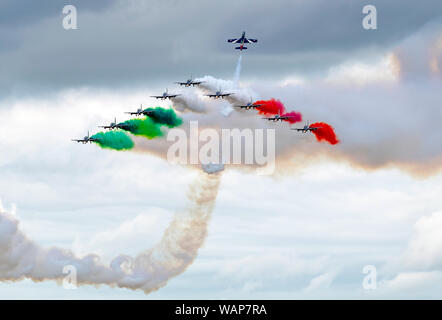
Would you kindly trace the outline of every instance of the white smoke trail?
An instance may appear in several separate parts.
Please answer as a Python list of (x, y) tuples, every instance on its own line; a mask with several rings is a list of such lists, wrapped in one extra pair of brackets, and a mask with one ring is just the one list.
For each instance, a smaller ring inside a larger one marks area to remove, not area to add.
[(233, 81), (218, 79), (212, 76), (207, 75), (203, 77), (198, 79), (198, 81), (205, 81), (198, 88), (205, 93), (212, 93), (220, 89), (224, 92), (233, 93), (231, 96), (227, 96), (225, 100), (234, 105), (239, 104), (250, 102), (251, 98), (254, 102), (255, 101), (261, 98), (253, 89), (247, 87), (241, 88), (235, 85)]
[(207, 233), (207, 227), (215, 203), (220, 181), (220, 175), (208, 175), (200, 172), (200, 176), (190, 190), (188, 197), (190, 204), (185, 212), (177, 213), (158, 244), (152, 248), (143, 252), (134, 258), (124, 255), (116, 256), (109, 265), (104, 264), (98, 255), (89, 255), (82, 257), (76, 257), (71, 251), (59, 248), (43, 248), (28, 238), (19, 228), (19, 223), (13, 214), (8, 213), (0, 206), (0, 281), (11, 281), (29, 278), (35, 281), (52, 280), (60, 281), (63, 277), (63, 267), (70, 265), (75, 267), (77, 272), (77, 284), (91, 284), (95, 285), (104, 284), (132, 289), (142, 289), (146, 294), (166, 285), (169, 279), (184, 272), (196, 257), (199, 249), (204, 243)]
[(203, 101), (194, 93), (190, 92), (185, 92), (179, 96), (171, 99), (173, 103), (173, 107), (178, 111), (183, 112), (189, 111), (197, 113), (203, 113), (207, 111), (207, 108)]
[(241, 69), (242, 55), (240, 53), (237, 65), (235, 70), (234, 79), (234, 83), (235, 87), (239, 87), (239, 81)]

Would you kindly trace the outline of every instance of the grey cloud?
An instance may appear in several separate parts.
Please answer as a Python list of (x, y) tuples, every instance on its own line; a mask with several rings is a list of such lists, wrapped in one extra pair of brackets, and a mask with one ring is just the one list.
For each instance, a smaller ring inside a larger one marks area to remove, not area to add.
[[(164, 86), (191, 73), (195, 75), (212, 74), (226, 79), (233, 75), (237, 54), (225, 40), (245, 30), (252, 36), (259, 38), (259, 42), (248, 50), (244, 63), (243, 78), (263, 77), (276, 78), (296, 72), (309, 73), (322, 72), (332, 65), (357, 56), (369, 59), (390, 47), (428, 22), (437, 19), (442, 9), (440, 1), (428, 1), (426, 6), (418, 6), (412, 1), (371, 1), (378, 9), (378, 31), (364, 31), (361, 26), (363, 1), (281, 1), (276, 2), (260, 1), (218, 2), (196, 1), (134, 1), (105, 2), (76, 1), (79, 17), (79, 30), (66, 31), (61, 26), (62, 17), (58, 2), (42, 5), (31, 4), (31, 11), (22, 11), (24, 4), (7, 3), (5, 14), (18, 19), (5, 19), (3, 23), (8, 32), (1, 32), (5, 45), (0, 51), (3, 66), (0, 70), (2, 94), (24, 94), (68, 87), (94, 86), (99, 87), (128, 87), (144, 85)], [(20, 26), (16, 21), (28, 21)]]

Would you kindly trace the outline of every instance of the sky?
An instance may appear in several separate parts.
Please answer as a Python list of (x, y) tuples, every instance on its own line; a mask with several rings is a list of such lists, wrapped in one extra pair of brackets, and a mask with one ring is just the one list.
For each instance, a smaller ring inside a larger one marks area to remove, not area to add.
[[(0, 2), (0, 159), (0, 299), (395, 299), (402, 298), (439, 299), (442, 280), (442, 151), (441, 111), (442, 25), (442, 2), (425, 0), (418, 5), (413, 1), (222, 1), (70, 1), (77, 9), (78, 30), (65, 30), (62, 26), (64, 1), (5, 1)], [(266, 177), (244, 167), (227, 166), (219, 176), (219, 186), (202, 239), (184, 238), (183, 246), (196, 243), (182, 271), (154, 275), (160, 284), (153, 290), (86, 285), (69, 290), (51, 280), (32, 282), (47, 271), (60, 273), (61, 266), (49, 264), (42, 266), (28, 260), (35, 256), (49, 257), (42, 248), (59, 248), (62, 257), (68, 249), (78, 258), (94, 252), (107, 266), (116, 256), (135, 256), (150, 249), (161, 257), (165, 231), (195, 200), (192, 196), (195, 181), (206, 175), (199, 167), (172, 164), (164, 159), (165, 138), (150, 140), (134, 138), (136, 148), (132, 151), (105, 150), (94, 144), (81, 145), (71, 142), (117, 117), (120, 122), (129, 118), (124, 112), (135, 110), (140, 104), (176, 108), (185, 124), (195, 119), (208, 128), (272, 128), (276, 135), (276, 172)], [(239, 100), (279, 98), (289, 111), (301, 111), (305, 120), (332, 123), (340, 142), (336, 147), (316, 142), (313, 135), (293, 132), (287, 123), (266, 123), (252, 111), (231, 110), (232, 101), (212, 102), (202, 94), (218, 88), (235, 90)], [(244, 32), (259, 40), (240, 55), (225, 41)], [(176, 101), (157, 102), (148, 96), (162, 93), (166, 89), (183, 94), (189, 108), (183, 111)], [(362, 8), (369, 3), (377, 8), (377, 30), (364, 30)], [(21, 233), (16, 236), (29, 248), (31, 256), (15, 254), (8, 236), (17, 224)], [(174, 82), (186, 80), (190, 75), (208, 82), (202, 89), (178, 87)], [(363, 288), (365, 266), (376, 267), (376, 288)], [(239, 87), (234, 83), (235, 70), (240, 70)]]

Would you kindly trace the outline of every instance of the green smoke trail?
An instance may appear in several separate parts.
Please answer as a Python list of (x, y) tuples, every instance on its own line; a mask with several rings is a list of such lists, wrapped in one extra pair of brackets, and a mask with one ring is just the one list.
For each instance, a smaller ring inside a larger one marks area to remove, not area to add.
[(151, 113), (148, 115), (155, 123), (168, 126), (169, 128), (173, 128), (178, 126), (182, 124), (182, 119), (176, 115), (175, 111), (171, 108), (167, 109), (160, 107), (156, 107), (154, 108), (148, 108), (144, 111), (147, 111)]
[(135, 135), (138, 135), (146, 137), (150, 139), (163, 136), (165, 134), (161, 130), (161, 126), (153, 121), (153, 120), (147, 117), (143, 119), (131, 119), (120, 123), (122, 129), (130, 132)]
[(118, 150), (128, 150), (133, 148), (134, 144), (131, 138), (124, 132), (120, 130), (115, 130), (117, 131), (99, 132), (97, 133), (90, 138), (99, 139), (98, 141), (93, 141), (103, 148)]

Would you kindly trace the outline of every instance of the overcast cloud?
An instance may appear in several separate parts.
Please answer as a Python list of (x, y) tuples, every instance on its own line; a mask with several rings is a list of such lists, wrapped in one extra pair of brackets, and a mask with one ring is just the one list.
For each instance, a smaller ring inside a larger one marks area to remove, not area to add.
[(226, 39), (237, 36), (244, 30), (251, 36), (259, 38), (259, 43), (250, 47), (242, 79), (262, 77), (277, 79), (296, 72), (309, 75), (322, 74), (330, 67), (349, 59), (375, 60), (381, 54), (427, 23), (440, 19), (442, 3), (436, 0), (418, 4), (414, 1), (371, 1), (378, 9), (378, 30), (364, 30), (361, 25), (363, 15), (362, 8), (367, 2), (362, 0), (266, 1), (232, 1), (214, 2), (198, 0), (182, 1), (143, 1), (139, 0), (123, 1), (79, 1), (70, 2), (77, 7), (79, 29), (67, 31), (62, 28), (62, 9), (66, 1), (3, 1), (1, 9), (0, 58), (2, 65), (0, 69), (1, 92), (3, 97), (9, 94), (33, 94), (52, 89), (89, 86), (100, 87), (125, 87), (137, 85), (164, 87), (175, 81), (187, 77), (192, 73), (196, 75), (210, 74), (225, 78), (233, 73), (233, 67), (236, 57)]
[[(441, 212), (442, 160), (440, 120), (442, 51), (441, 2), (336, 0), (262, 1), (71, 1), (78, 9), (78, 30), (65, 31), (62, 27), (64, 1), (11, 1), (0, 2), (0, 198), (4, 211), (14, 214), (23, 233), (40, 246), (69, 248), (78, 256), (98, 252), (105, 262), (121, 254), (135, 255), (156, 245), (176, 212), (185, 207), (187, 190), (197, 174), (193, 169), (173, 165), (147, 152), (117, 152), (70, 142), (115, 118), (125, 120), (124, 112), (134, 110), (142, 103), (155, 103), (146, 97), (168, 87), (179, 92), (186, 90), (195, 102), (221, 110), (228, 102), (211, 104), (197, 89), (171, 87), (174, 81), (209, 75), (231, 81), (239, 55), (225, 39), (238, 36), (243, 30), (260, 41), (243, 54), (240, 85), (248, 101), (250, 95), (280, 98), (290, 110), (302, 111), (305, 120), (325, 120), (333, 125), (342, 143), (334, 147), (315, 143), (313, 136), (293, 133), (286, 124), (269, 124), (240, 110), (229, 117), (187, 112), (181, 116), (219, 126), (276, 127), (279, 150), (297, 165), (295, 170), (281, 165), (277, 176), (264, 177), (228, 168), (223, 175), (206, 242), (187, 271), (148, 297), (143, 292), (105, 287), (82, 286), (76, 290), (66, 290), (52, 282), (31, 283), (27, 280), (0, 284), (1, 298), (281, 298), (439, 298), (442, 279)], [(375, 4), (378, 11), (378, 30), (363, 30), (361, 25), (363, 4)], [(362, 289), (362, 267), (375, 264), (378, 271), (378, 290), (369, 291)], [(137, 144), (147, 150), (165, 141), (158, 139)], [(169, 107), (169, 101), (154, 104)]]

